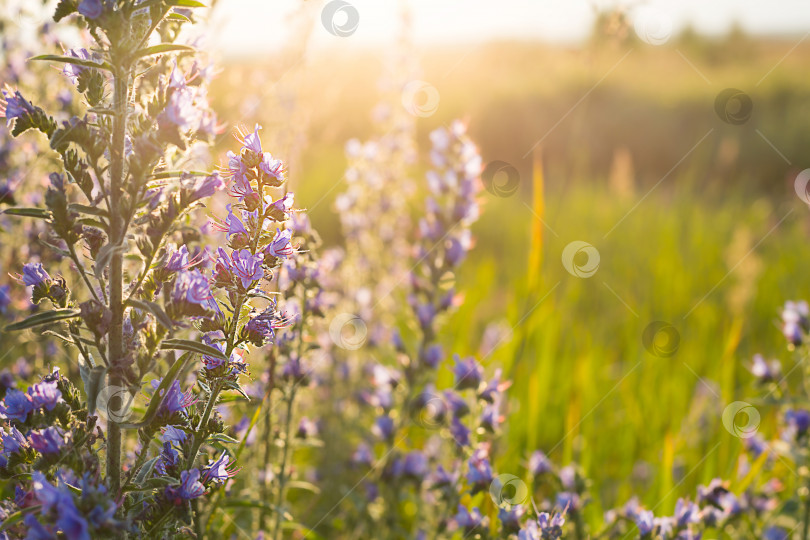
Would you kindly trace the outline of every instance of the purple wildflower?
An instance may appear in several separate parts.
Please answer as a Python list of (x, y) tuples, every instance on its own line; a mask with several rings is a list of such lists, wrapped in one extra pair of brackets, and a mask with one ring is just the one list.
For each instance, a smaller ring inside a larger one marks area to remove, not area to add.
[(232, 258), (233, 266), (234, 271), (240, 279), (243, 287), (247, 290), (253, 282), (264, 277), (264, 272), (262, 268), (263, 258), (252, 254), (249, 250), (244, 249), (236, 252)]
[(42, 263), (28, 263), (23, 266), (22, 281), (26, 286), (37, 286), (51, 279), (47, 272), (43, 268)]
[(0, 100), (0, 115), (6, 118), (7, 127), (10, 126), (13, 120), (21, 117), (32, 112), (34, 109), (33, 105), (24, 98), (19, 91), (14, 91), (8, 86), (1, 90), (3, 96)]
[(190, 201), (197, 201), (197, 200), (213, 196), (218, 191), (224, 189), (225, 185), (224, 181), (217, 172), (215, 172), (209, 176), (197, 178), (186, 187), (192, 191)]
[(468, 483), (471, 484), (471, 489), (473, 494), (488, 489), (494, 478), (490, 462), (486, 452), (483, 448), (479, 448), (473, 453), (468, 462), (468, 471), (466, 477)]
[(781, 315), (783, 323), (782, 327), (782, 331), (791, 346), (797, 346), (802, 344), (804, 333), (810, 329), (810, 306), (804, 301), (795, 302), (789, 301), (785, 303)]
[(177, 272), (185, 270), (189, 267), (189, 254), (187, 246), (183, 245), (176, 251), (170, 250), (171, 252), (165, 264), (165, 269), (171, 272)]
[(488, 525), (488, 519), (482, 516), (478, 508), (473, 508), (470, 512), (463, 505), (459, 504), (457, 513), (454, 518), (456, 525), (460, 528), (468, 532), (468, 533), (478, 529), (486, 529)]
[(187, 270), (179, 273), (174, 288), (172, 297), (175, 302), (182, 303), (186, 302), (206, 308), (210, 308), (213, 301), (213, 297), (207, 280), (203, 274), (197, 270)]
[(11, 454), (18, 452), (24, 447), (28, 446), (28, 442), (24, 435), (15, 427), (12, 426), (7, 434), (5, 430), (0, 429), (0, 441), (2, 444), (2, 452), (0, 455), (0, 466), (6, 467), (7, 459)]
[[(88, 68), (75, 64), (67, 63), (61, 72), (75, 85), (78, 81), (78, 76)], [(65, 55), (71, 57), (82, 60), (89, 60), (91, 57), (90, 53), (84, 48), (69, 49)]]
[(205, 492), (205, 488), (199, 481), (201, 474), (198, 468), (181, 472), (181, 484), (178, 486), (167, 486), (165, 493), (166, 497), (176, 505), (181, 505), (184, 501), (194, 499), (202, 496)]
[(317, 423), (313, 421), (306, 417), (302, 417), (299, 423), (296, 433), (296, 438), (303, 439), (307, 439), (318, 435), (318, 428)]
[(266, 209), (266, 215), (276, 221), (285, 221), (289, 218), (294, 202), (294, 194), (290, 192), (279, 199), (269, 204)]
[[(203, 355), (202, 360), (203, 363), (208, 370), (213, 370), (225, 364), (227, 361), (223, 358), (219, 356)], [(218, 350), (224, 355), (226, 347), (226, 344), (222, 342), (211, 343), (206, 343)]]
[(289, 257), (293, 254), (294, 250), (291, 244), (291, 231), (287, 230), (282, 231), (277, 228), (277, 232), (273, 239), (265, 249), (265, 254), (271, 257), (285, 259)]
[(233, 464), (229, 467), (229, 458), (224, 451), (220, 458), (210, 464), (202, 476), (202, 483), (207, 484), (210, 482), (221, 483), (236, 475), (241, 468), (234, 468)]
[(17, 389), (9, 389), (0, 405), (0, 417), (6, 419), (15, 420), (19, 422), (25, 422), (27, 416), (35, 407), (29, 395)]
[(243, 149), (249, 150), (254, 152), (257, 154), (262, 154), (261, 140), (257, 132), (262, 128), (257, 124), (253, 133), (249, 133), (244, 136), (243, 141)]
[(272, 156), (269, 152), (262, 153), (262, 159), (259, 165), (259, 169), (267, 175), (276, 179), (279, 183), (283, 182), (285, 173), (286, 172), (285, 165), (281, 160), (275, 159)]
[(37, 431), (32, 431), (29, 436), (32, 448), (43, 454), (53, 454), (58, 453), (65, 444), (65, 432), (57, 426), (51, 426), (45, 429)]
[(161, 442), (166, 443), (174, 443), (181, 444), (185, 442), (187, 438), (187, 434), (185, 431), (174, 426), (169, 425), (164, 428), (161, 435)]
[(454, 418), (459, 419), (464, 417), (470, 412), (470, 408), (467, 402), (457, 393), (449, 389), (444, 391), (443, 395), (448, 406), (451, 411)]
[[(174, 380), (166, 391), (166, 395), (161, 404), (161, 411), (168, 414), (179, 412), (190, 406), (196, 402), (196, 398), (190, 390), (184, 393), (181, 389), (179, 381)], [(151, 380), (151, 385), (156, 391), (159, 386), (161, 381), (159, 379)], [(158, 397), (153, 396), (152, 400)]]
[(810, 428), (810, 411), (803, 409), (790, 409), (785, 414), (785, 420), (788, 425), (788, 433), (791, 438), (799, 438), (806, 434)]
[(61, 399), (62, 395), (61, 391), (57, 387), (57, 383), (55, 380), (51, 381), (44, 380), (31, 386), (28, 390), (28, 394), (32, 403), (34, 408), (40, 408), (44, 407), (46, 410), (51, 411)]

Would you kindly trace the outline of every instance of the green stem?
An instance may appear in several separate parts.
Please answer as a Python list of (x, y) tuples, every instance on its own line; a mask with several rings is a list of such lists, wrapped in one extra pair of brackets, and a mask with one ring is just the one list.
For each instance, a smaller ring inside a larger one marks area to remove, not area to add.
[[(110, 294), (109, 305), (112, 315), (109, 335), (108, 356), (110, 363), (109, 385), (114, 386), (121, 386), (125, 384), (121, 370), (120, 363), (123, 356), (123, 316), (124, 306), (122, 301), (123, 281), (123, 255), (120, 249), (126, 232), (123, 222), (121, 204), (125, 140), (127, 125), (127, 111), (129, 92), (129, 68), (120, 65), (114, 77), (114, 98), (113, 107), (115, 111), (111, 149), (110, 178), (111, 226), (110, 243), (116, 248), (111, 258), (110, 269)], [(121, 429), (115, 422), (110, 422), (108, 427), (106, 473), (111, 492), (115, 496), (119, 493), (121, 476)]]
[(283, 514), (281, 510), (281, 506), (284, 502), (287, 479), (287, 473), (292, 425), (292, 410), (296, 392), (296, 385), (292, 384), (289, 395), (285, 396), (286, 404), (285, 427), (285, 438), (279, 472), (279, 484), (276, 496), (275, 521), (273, 539), (278, 540), (280, 536)]

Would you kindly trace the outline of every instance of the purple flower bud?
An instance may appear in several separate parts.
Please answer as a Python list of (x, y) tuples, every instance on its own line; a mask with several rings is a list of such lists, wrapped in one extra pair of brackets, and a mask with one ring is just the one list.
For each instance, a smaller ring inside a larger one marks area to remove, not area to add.
[(421, 356), (422, 361), (424, 365), (432, 369), (436, 369), (443, 358), (443, 351), (441, 346), (437, 344), (433, 344), (425, 350)]
[(318, 430), (317, 424), (308, 418), (303, 416), (300, 421), (296, 433), (296, 437), (300, 439), (306, 439), (312, 437), (317, 436)]
[(445, 401), (450, 409), (454, 418), (462, 418), (470, 412), (470, 408), (467, 402), (458, 394), (452, 390), (444, 390), (444, 395)]
[(376, 436), (382, 440), (390, 441), (393, 437), (395, 428), (393, 419), (386, 415), (381, 415), (376, 418), (372, 431)]
[(749, 369), (754, 376), (762, 383), (777, 381), (781, 375), (781, 365), (779, 361), (774, 359), (775, 360), (766, 361), (760, 353), (753, 356), (753, 362)]
[(371, 450), (369, 446), (365, 443), (360, 443), (355, 451), (352, 456), (351, 460), (353, 464), (360, 465), (366, 465), (370, 466), (373, 462), (373, 455)]
[(806, 434), (810, 428), (810, 411), (803, 409), (791, 409), (786, 412), (785, 416), (785, 420), (788, 425), (788, 431), (790, 435), (790, 438), (799, 438)]
[(541, 451), (537, 450), (530, 456), (528, 464), (528, 470), (535, 476), (539, 476), (543, 474), (551, 472), (553, 469), (551, 462), (545, 454)]
[(460, 390), (471, 389), (478, 389), (483, 379), (483, 369), (474, 358), (470, 357), (466, 359), (462, 360), (459, 355), (454, 355), (455, 363), (454, 369), (455, 379), (455, 387)]
[(78, 10), (80, 14), (87, 18), (91, 19), (95, 19), (99, 17), (102, 13), (103, 9), (102, 0), (81, 0), (78, 6)]
[(460, 447), (468, 447), (471, 443), (470, 437), (471, 431), (457, 417), (453, 417), (449, 428), (451, 436), (452, 436), (456, 444)]

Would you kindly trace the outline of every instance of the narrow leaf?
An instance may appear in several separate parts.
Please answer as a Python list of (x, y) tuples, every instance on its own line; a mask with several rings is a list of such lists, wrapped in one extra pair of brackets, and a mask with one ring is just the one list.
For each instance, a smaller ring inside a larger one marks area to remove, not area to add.
[(169, 330), (173, 330), (173, 322), (160, 305), (154, 302), (135, 299), (128, 299), (127, 304), (144, 311), (150, 312), (155, 316), (159, 323)]
[(52, 216), (49, 210), (38, 208), (9, 208), (2, 212), (3, 214), (44, 219), (48, 219)]
[(148, 408), (142, 421), (137, 423), (123, 423), (118, 425), (123, 429), (138, 429), (150, 423), (157, 414), (162, 403), (165, 398), (167, 389), (179, 375), (182, 369), (191, 357), (191, 353), (186, 353), (174, 362), (172, 366), (163, 378), (159, 386), (154, 392)]
[(59, 309), (35, 314), (19, 322), (8, 325), (3, 329), (6, 331), (17, 331), (52, 323), (63, 320), (78, 317), (81, 311), (77, 309)]
[(112, 66), (106, 62), (101, 62), (101, 63), (90, 60), (82, 59), (70, 56), (56, 55), (51, 55), (42, 55), (36, 56), (30, 59), (31, 60), (48, 61), (78, 65), (84, 67), (89, 68), (104, 69), (108, 71), (112, 71)]
[(166, 339), (161, 344), (160, 348), (163, 350), (180, 350), (219, 358), (227, 361), (227, 359), (224, 354), (219, 349), (196, 341), (181, 339)]
[(195, 52), (194, 48), (190, 46), (179, 44), (163, 43), (153, 46), (147, 47), (138, 51), (133, 55), (135, 59), (153, 55), (175, 52)]

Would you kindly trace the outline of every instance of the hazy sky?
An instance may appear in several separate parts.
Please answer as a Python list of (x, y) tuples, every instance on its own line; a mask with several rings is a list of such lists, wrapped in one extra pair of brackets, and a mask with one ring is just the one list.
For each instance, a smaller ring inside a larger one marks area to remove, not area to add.
[[(419, 44), (478, 40), (505, 37), (566, 41), (575, 41), (587, 35), (597, 8), (624, 5), (635, 21), (647, 21), (652, 18), (655, 25), (671, 26), (674, 32), (688, 22), (704, 33), (723, 33), (734, 21), (753, 33), (803, 35), (810, 32), (810, 0), (654, 0), (647, 2), (590, 0), (410, 0), (414, 23), (415, 40)], [(312, 4), (315, 15), (320, 15), (320, 10), (329, 0), (219, 0), (217, 15), (218, 42), (229, 54), (237, 54), (252, 47), (264, 48), (288, 39), (282, 17), (302, 1)], [(351, 44), (372, 45), (390, 41), (398, 22), (399, 0), (346, 0), (356, 11), (359, 21), (355, 32), (344, 38), (335, 37), (318, 24), (312, 37), (316, 46), (336, 45), (335, 40), (351, 40)], [(346, 15), (340, 13), (338, 23), (343, 24)]]

